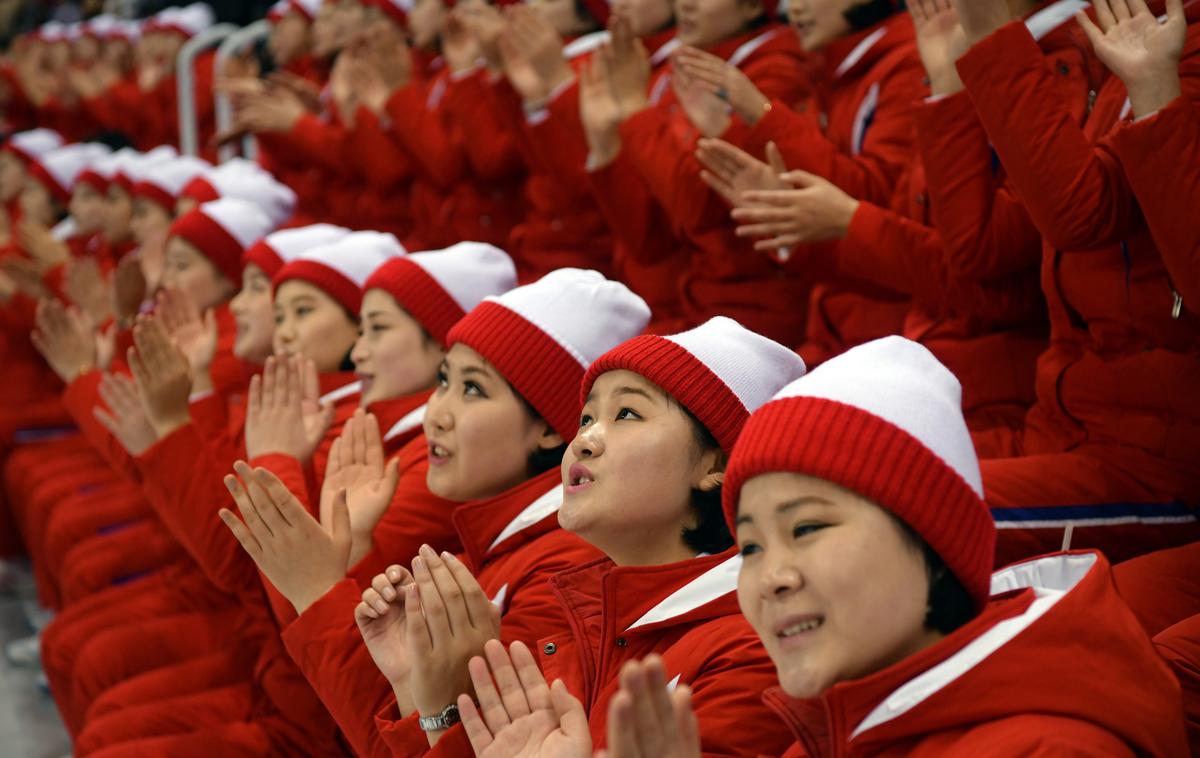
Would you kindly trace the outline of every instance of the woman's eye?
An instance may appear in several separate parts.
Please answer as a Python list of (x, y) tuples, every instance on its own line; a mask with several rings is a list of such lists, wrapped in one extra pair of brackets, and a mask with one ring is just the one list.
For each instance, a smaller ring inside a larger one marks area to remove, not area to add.
[(817, 524), (809, 523), (807, 524), (799, 524), (794, 527), (793, 532), (793, 538), (800, 538), (820, 530), (826, 527), (826, 524)]
[(631, 409), (629, 408), (622, 408), (616, 415), (616, 420), (637, 419), (641, 419), (640, 415)]
[(586, 426), (592, 422), (592, 417), (588, 415), (582, 415), (579, 426), (582, 428)]
[(274, 317), (274, 322), (277, 327), (282, 324), (284, 320), (283, 316), (277, 313)]
[(308, 307), (298, 307), (295, 311), (295, 313), (298, 318), (303, 317), (311, 313), (312, 309)]
[(438, 386), (443, 388), (448, 386), (448, 377), (445, 371), (439, 370), (436, 375), (436, 379)]
[(469, 396), (487, 397), (480, 385), (472, 381), (468, 381), (464, 383), (464, 394)]
[(750, 542), (745, 542), (739, 549), (739, 553), (744, 557), (760, 552), (761, 548), (757, 544)]
[(377, 324), (370, 327), (370, 331), (373, 333), (380, 333), (384, 332), (388, 330), (387, 326)]

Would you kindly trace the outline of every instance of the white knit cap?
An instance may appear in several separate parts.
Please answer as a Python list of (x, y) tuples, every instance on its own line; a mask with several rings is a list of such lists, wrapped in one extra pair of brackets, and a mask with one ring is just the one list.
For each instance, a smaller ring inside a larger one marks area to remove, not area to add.
[(109, 148), (99, 143), (84, 143), (70, 145), (47, 153), (30, 165), (30, 172), (46, 185), (48, 190), (64, 203), (68, 201), (77, 179), (81, 173), (93, 163), (109, 153)]
[(290, 0), (289, 3), (293, 9), (305, 16), (310, 22), (314, 20), (323, 3), (323, 0)]
[(211, 27), (215, 22), (215, 16), (211, 8), (206, 3), (194, 3), (182, 8), (168, 8), (155, 16), (155, 26), (160, 29), (168, 31), (175, 31), (187, 37), (193, 36)]
[(13, 134), (5, 143), (4, 149), (14, 153), (28, 162), (36, 159), (62, 147), (64, 143), (62, 136), (54, 130), (43, 128), (37, 128)]
[(180, 156), (161, 161), (152, 161), (136, 172), (133, 190), (135, 196), (153, 200), (173, 215), (176, 201), (185, 186), (193, 179), (212, 169), (212, 165), (203, 159), (191, 156)]
[(228, 197), (234, 197), (256, 203), (273, 221), (276, 226), (282, 225), (293, 215), (297, 199), (294, 191), (274, 178), (270, 173), (254, 162), (239, 158), (235, 158), (219, 165), (205, 175), (197, 177), (187, 185), (182, 194), (202, 202)]
[(113, 28), (108, 38), (117, 39), (123, 39), (132, 43), (140, 39), (143, 32), (143, 23), (136, 20), (120, 20)]
[(443, 250), (422, 252), (389, 261), (373, 272), (362, 289), (378, 288), (390, 294), (438, 343), (445, 344), (450, 328), (486, 297), (499, 295), (516, 287), (516, 270), (511, 258), (503, 251), (493, 245), (477, 242), (462, 242)]
[(250, 202), (234, 198), (224, 198), (201, 205), (179, 218), (172, 224), (169, 234), (184, 239), (200, 250), (232, 282), (240, 282), (242, 257), (247, 248), (274, 228), (272, 222), (258, 206)]
[(143, 179), (149, 170), (173, 160), (178, 157), (178, 153), (173, 147), (164, 145), (155, 148), (147, 152), (127, 156), (119, 164), (112, 180), (128, 193), (133, 194), (135, 184)]
[(645, 377), (656, 384), (696, 416), (727, 452), (731, 451), (739, 433), (751, 413), (766, 402), (785, 385), (805, 375), (805, 363), (794, 351), (746, 328), (730, 318), (718, 316), (693, 329), (670, 336), (642, 335), (621, 344), (592, 363), (581, 386), (581, 399), (584, 403), (597, 377), (605, 372), (626, 369)]
[(390, 258), (406, 254), (406, 250), (393, 234), (373, 231), (351, 232), (331, 243), (312, 248), (281, 268), (272, 280), (275, 290), (284, 282), (293, 279), (301, 279), (315, 285), (339, 303), (350, 313), (357, 314), (361, 306), (362, 288), (370, 274)]
[(103, 13), (90, 19), (84, 23), (84, 33), (100, 39), (106, 38), (113, 33), (120, 21), (117, 17), (111, 14)]
[(269, 277), (273, 277), (283, 266), (312, 249), (335, 242), (350, 233), (349, 229), (329, 224), (315, 224), (307, 226), (280, 230), (267, 235), (247, 249), (243, 260), (244, 264), (254, 263)]
[(58, 21), (50, 21), (38, 27), (37, 36), (45, 42), (52, 43), (66, 41), (66, 25)]
[(596, 271), (566, 268), (551, 272), (537, 281), (497, 296), (488, 296), (450, 331), (448, 343), (462, 342), (486, 357), (557, 432), (570, 438), (578, 424), (578, 396), (572, 389), (578, 386), (591, 362), (620, 343), (643, 331), (651, 315), (645, 302), (620, 282), (608, 280)]

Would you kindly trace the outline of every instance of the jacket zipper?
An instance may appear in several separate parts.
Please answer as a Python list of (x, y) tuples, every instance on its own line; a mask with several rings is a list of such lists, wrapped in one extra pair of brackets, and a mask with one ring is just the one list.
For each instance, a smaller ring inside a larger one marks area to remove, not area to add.
[(1183, 304), (1183, 297), (1172, 287), (1173, 302), (1171, 310), (1171, 315), (1172, 319), (1177, 320), (1180, 318)]

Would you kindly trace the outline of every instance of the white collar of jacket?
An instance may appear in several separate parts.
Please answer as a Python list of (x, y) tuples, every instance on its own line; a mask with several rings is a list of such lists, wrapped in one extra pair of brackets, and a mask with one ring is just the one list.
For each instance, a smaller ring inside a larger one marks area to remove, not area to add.
[(383, 437), (384, 442), (389, 441), (414, 429), (421, 425), (426, 411), (427, 405), (423, 404), (411, 411), (393, 424)]
[(738, 574), (742, 563), (742, 555), (735, 554), (684, 585), (652, 608), (624, 631), (629, 631), (640, 627), (658, 623), (681, 616), (728, 594), (736, 590)]
[(1000, 621), (952, 656), (905, 683), (886, 698), (860, 722), (852, 734), (852, 738), (901, 716), (964, 675), (1036, 622), (1065, 597), (1092, 569), (1098, 559), (1094, 553), (1053, 555), (1013, 565), (992, 574), (991, 595), (1029, 588), (1034, 591), (1034, 599), (1022, 614)]
[(834, 77), (839, 77), (845, 74), (865, 56), (875, 44), (887, 34), (887, 25), (882, 25), (860, 41), (846, 56), (837, 67), (834, 72)]
[(610, 41), (611, 37), (610, 33), (605, 30), (591, 33), (581, 36), (564, 46), (562, 55), (568, 60), (572, 60), (580, 56), (594, 51), (604, 44)]
[(1058, 0), (1033, 14), (1025, 20), (1025, 25), (1035, 40), (1040, 40), (1049, 33), (1074, 17), (1077, 11), (1085, 9), (1090, 5), (1082, 0)]
[(563, 490), (561, 482), (544, 494), (537, 498), (512, 519), (501, 531), (485, 551), (489, 553), (506, 540), (516, 534), (533, 525), (538, 523), (561, 508), (563, 497)]
[(362, 381), (354, 381), (326, 393), (320, 397), (318, 402), (322, 405), (326, 403), (334, 403), (361, 392)]
[(727, 62), (735, 67), (739, 67), (755, 52), (764, 44), (780, 31), (780, 27), (773, 27), (756, 36), (739, 46), (730, 56)]

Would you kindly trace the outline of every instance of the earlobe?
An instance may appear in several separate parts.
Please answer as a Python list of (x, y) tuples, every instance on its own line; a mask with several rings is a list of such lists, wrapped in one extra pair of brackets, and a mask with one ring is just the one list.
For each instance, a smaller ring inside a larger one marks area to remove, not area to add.
[(543, 430), (542, 434), (539, 439), (539, 447), (546, 450), (552, 450), (566, 444), (561, 434), (557, 433), (552, 427), (546, 425)]
[(720, 486), (723, 482), (724, 472), (720, 471), (714, 471), (704, 476), (695, 487), (701, 491), (708, 492), (713, 490)]

